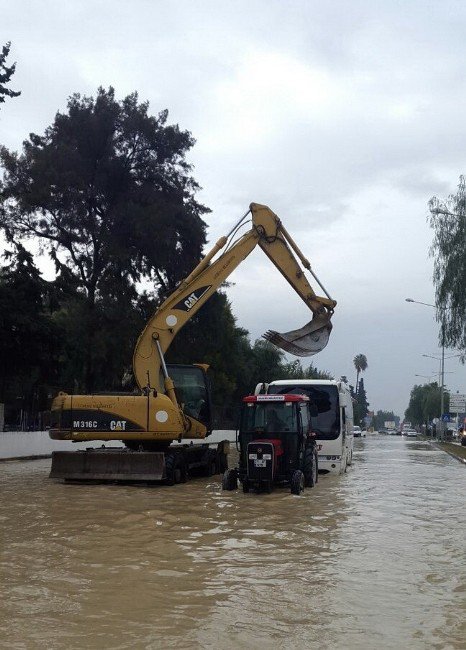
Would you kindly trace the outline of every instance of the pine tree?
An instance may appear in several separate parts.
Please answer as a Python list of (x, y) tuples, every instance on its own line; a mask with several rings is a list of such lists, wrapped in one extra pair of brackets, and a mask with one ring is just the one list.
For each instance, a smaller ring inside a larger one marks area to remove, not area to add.
[(6, 60), (9, 54), (11, 42), (7, 42), (2, 48), (0, 55), (0, 104), (5, 102), (5, 97), (16, 97), (20, 95), (21, 91), (14, 91), (6, 87), (15, 71), (16, 67), (16, 62), (9, 66), (6, 65)]

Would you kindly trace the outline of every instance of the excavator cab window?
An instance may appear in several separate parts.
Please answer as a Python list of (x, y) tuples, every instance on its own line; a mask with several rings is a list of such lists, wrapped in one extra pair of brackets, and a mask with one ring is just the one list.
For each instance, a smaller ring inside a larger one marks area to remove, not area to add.
[(168, 373), (175, 385), (176, 394), (185, 414), (201, 422), (210, 430), (211, 420), (211, 395), (209, 379), (204, 369), (200, 367), (187, 365), (167, 364)]

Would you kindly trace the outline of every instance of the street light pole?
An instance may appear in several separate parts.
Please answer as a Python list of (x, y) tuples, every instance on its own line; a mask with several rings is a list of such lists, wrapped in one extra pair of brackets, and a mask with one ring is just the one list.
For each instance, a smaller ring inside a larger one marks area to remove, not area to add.
[(445, 314), (443, 311), (442, 318), (442, 345), (441, 368), (441, 406), (440, 408), (442, 416), (440, 429), (441, 439), (442, 441), (444, 438), (443, 413), (444, 413), (444, 375), (445, 347)]
[[(441, 359), (441, 392), (440, 397), (441, 401), (440, 410), (440, 440), (444, 439), (443, 415), (444, 409), (444, 370), (445, 348), (445, 310), (443, 309), (442, 321), (441, 330), (442, 354)], [(405, 298), (406, 302), (414, 303), (423, 305), (431, 307), (437, 310), (436, 306), (429, 303), (426, 303), (409, 298)]]

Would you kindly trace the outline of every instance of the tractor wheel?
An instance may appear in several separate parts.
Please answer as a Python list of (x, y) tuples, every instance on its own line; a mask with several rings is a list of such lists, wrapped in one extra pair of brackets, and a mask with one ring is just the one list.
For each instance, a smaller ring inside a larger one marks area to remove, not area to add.
[(317, 459), (317, 455), (316, 451), (314, 447), (309, 445), (305, 447), (303, 462), (303, 471), (305, 483), (305, 487), (313, 487), (317, 483), (318, 477)]
[(227, 469), (223, 475), (222, 482), (222, 490), (232, 491), (237, 489), (237, 473), (235, 469)]
[(305, 481), (303, 472), (300, 470), (294, 470), (291, 480), (291, 493), (296, 495), (300, 495), (300, 494), (304, 489), (304, 485)]

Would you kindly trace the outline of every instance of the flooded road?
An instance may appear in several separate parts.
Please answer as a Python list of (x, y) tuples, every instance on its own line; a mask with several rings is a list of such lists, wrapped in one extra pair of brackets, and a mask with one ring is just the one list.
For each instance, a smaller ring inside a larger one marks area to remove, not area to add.
[(201, 479), (173, 487), (88, 486), (53, 483), (47, 477), (51, 460), (2, 463), (0, 467), (1, 519), (1, 554), (0, 647), (5, 648), (89, 649), (190, 648), (464, 648), (466, 633), (466, 513), (466, 468), (444, 453), (421, 441), (376, 436), (357, 441), (354, 466), (342, 477), (321, 477), (317, 487), (296, 498), (285, 489), (262, 495), (222, 492), (219, 479)]

